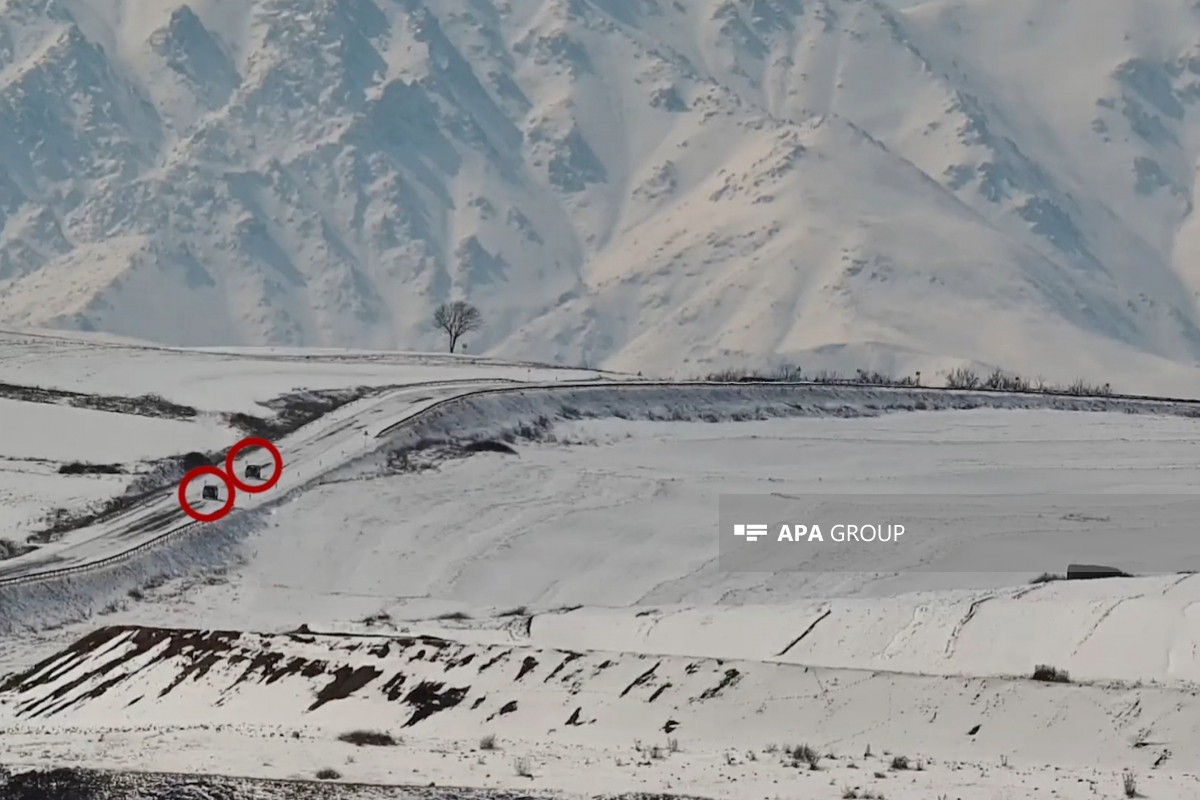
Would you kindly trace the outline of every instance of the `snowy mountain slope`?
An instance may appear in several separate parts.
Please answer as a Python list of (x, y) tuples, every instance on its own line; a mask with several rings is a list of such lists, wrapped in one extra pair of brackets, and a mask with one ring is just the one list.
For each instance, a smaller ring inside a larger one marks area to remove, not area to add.
[[(449, 460), (437, 451), (413, 452), (389, 470), (351, 470), (232, 527), (209, 526), (143, 559), (64, 582), (3, 588), (4, 629), (57, 628), (79, 633), (99, 613), (105, 621), (233, 629), (289, 629), (302, 622), (327, 630), (382, 630), (451, 612), (484, 619), (524, 605), (532, 614), (578, 605), (619, 611), (537, 616), (529, 633), (534, 645), (760, 659), (776, 653), (831, 607), (835, 624), (818, 626), (795, 657), (818, 665), (980, 675), (1020, 672), (1049, 657), (1084, 677), (1184, 681), (1196, 676), (1191, 608), (1194, 582), (1174, 576), (1042, 586), (1025, 598), (1030, 579), (1091, 556), (1073, 536), (1079, 523), (1016, 518), (996, 531), (984, 515), (964, 534), (962, 524), (930, 526), (910, 549), (926, 563), (920, 569), (888, 565), (885, 573), (797, 572), (731, 574), (720, 569), (714, 495), (724, 492), (901, 492), (920, 495), (998, 493), (1001, 513), (1025, 495), (1130, 495), (1131, 514), (1118, 515), (1111, 505), (1087, 510), (1138, 526), (1178, 526), (1163, 497), (1187, 498), (1197, 481), (1190, 457), (1196, 439), (1189, 420), (1119, 414), (978, 410), (859, 417), (696, 423), (598, 420), (559, 425), (545, 442), (514, 442), (517, 456), (485, 452)], [(1035, 611), (1043, 629), (997, 649), (987, 647), (992, 629)], [(1116, 566), (1159, 573), (1145, 545), (1130, 537)], [(1012, 571), (977, 572), (987, 558), (1023, 553)], [(1139, 647), (1114, 650), (1105, 643), (1132, 635)], [(855, 645), (844, 641), (846, 626), (862, 635)], [(438, 432), (428, 427), (407, 432), (416, 439)], [(1163, 513), (1138, 512), (1156, 500)], [(1187, 552), (1170, 562), (1189, 569)], [(1075, 543), (1078, 552), (1063, 552), (1062, 539)], [(18, 574), (29, 558), (8, 562)], [(370, 618), (395, 622), (364, 627)], [(822, 606), (833, 597), (852, 601)]]
[(173, 343), (432, 347), (441, 343), (428, 324), (430, 305), (460, 295), (482, 307), (489, 325), (466, 342), (472, 351), (684, 373), (749, 357), (933, 372), (961, 359), (1129, 385), (1183, 386), (1200, 354), (1191, 212), (1196, 149), (1194, 43), (1200, 35), (1200, 16), (1183, 0), (1159, 3), (1151, 14), (1129, 0), (935, 2), (899, 9), (873, 1), (457, 0), (197, 0), (187, 5), (133, 0), (8, 2), (0, 23), (0, 318), (14, 323), (97, 329)]
[[(1044, 753), (1055, 760), (1095, 759), (1075, 738), (1044, 729), (1037, 743), (1007, 737), (1014, 727), (1026, 726), (1031, 704), (1050, 702), (1065, 728), (1080, 714), (1109, 720), (1112, 728), (1091, 743), (1124, 750), (1142, 720), (1105, 709), (1103, 714), (1082, 711), (1091, 704), (1123, 706), (1140, 696), (1147, 716), (1158, 715), (1158, 733), (1175, 741), (1192, 741), (1192, 750), (1175, 753), (1184, 761), (1194, 756), (1196, 724), (1190, 692), (1156, 688), (1109, 694), (1100, 687), (1023, 687), (1016, 681), (964, 681), (955, 693), (945, 692), (945, 681), (928, 676), (807, 670), (793, 665), (526, 648), (519, 645), (470, 645), (430, 636), (347, 636), (300, 632), (283, 635), (116, 626), (102, 628), (0, 686), (4, 710), (17, 720), (110, 724), (120, 711), (125, 725), (170, 722), (182, 728), (207, 723), (330, 725), (336, 718), (409, 730), (416, 736), (453, 735), (473, 725), (506, 733), (582, 729), (579, 733), (618, 744), (632, 736), (653, 737), (673, 718), (682, 738), (727, 745), (746, 739), (768, 742), (788, 736), (788, 719), (809, 718), (833, 741), (858, 749), (863, 729), (886, 729), (894, 737), (908, 724), (926, 725), (934, 708), (944, 711), (941, 724), (923, 732), (929, 745), (959, 745), (944, 755), (961, 758), (973, 749), (964, 736), (971, 716), (996, 705), (985, 719), (996, 728), (987, 749)], [(924, 697), (931, 714), (889, 717), (887, 704), (875, 704), (873, 720), (837, 707), (907, 689)], [(777, 698), (769, 710), (758, 705), (765, 695)], [(817, 690), (828, 677), (830, 698)]]
[[(1017, 767), (1048, 764), (1076, 773), (1133, 762), (1142, 771), (1167, 761), (1154, 780), (1195, 786), (1196, 778), (1181, 767), (1196, 756), (1195, 700), (1191, 692), (1148, 687), (1054, 686), (1024, 680), (947, 680), (928, 676), (813, 669), (760, 662), (468, 644), (422, 636), (367, 637), (105, 627), (0, 685), (0, 708), (7, 724), (6, 741), (17, 759), (43, 761), (52, 753), (93, 749), (76, 731), (153, 731), (150, 755), (97, 747), (92, 761), (139, 768), (160, 757), (195, 770), (199, 764), (233, 757), (233, 750), (276, 750), (254, 740), (296, 731), (288, 748), (251, 767), (253, 774), (277, 777), (305, 767), (301, 752), (328, 761), (337, 751), (333, 738), (354, 729), (392, 731), (403, 739), (404, 762), (427, 769), (429, 756), (475, 745), (473, 734), (492, 733), (510, 754), (566, 749), (567, 761), (537, 788), (560, 788), (570, 775), (601, 779), (588, 765), (598, 755), (612, 767), (613, 754), (630, 751), (603, 780), (610, 790), (628, 780), (630, 767), (647, 767), (651, 784), (710, 781), (716, 755), (732, 749), (740, 758), (725, 761), (726, 768), (802, 732), (824, 758), (824, 770), (845, 771), (838, 758), (856, 759), (873, 746), (883, 751), (863, 756), (864, 766), (879, 758), (875, 781), (886, 780), (888, 753), (903, 754), (937, 771), (931, 783), (947, 786), (950, 770), (1011, 759)], [(767, 749), (762, 765), (741, 776), (753, 785), (722, 791), (721, 796), (761, 796), (759, 769), (773, 771), (804, 797), (828, 796), (828, 775), (812, 775), (826, 795), (802, 784), (809, 764)], [(462, 763), (442, 765), (450, 780), (495, 785), (497, 777)], [(351, 774), (386, 781), (378, 761), (367, 754), (364, 767), (349, 759)], [(205, 747), (180, 747), (180, 742), (207, 730)], [(1131, 755), (1130, 742), (1149, 740), (1150, 748)], [(977, 788), (958, 796), (993, 797)], [(631, 749), (657, 747), (656, 755)]]

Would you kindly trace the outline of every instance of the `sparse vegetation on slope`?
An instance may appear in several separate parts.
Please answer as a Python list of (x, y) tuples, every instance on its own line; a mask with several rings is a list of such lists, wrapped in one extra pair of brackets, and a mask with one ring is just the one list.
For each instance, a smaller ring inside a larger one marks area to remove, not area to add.
[(195, 408), (171, 402), (156, 394), (148, 394), (137, 397), (125, 397), (82, 393), (34, 386), (25, 386), (0, 382), (0, 398), (19, 401), (63, 405), (92, 410), (168, 419), (185, 420), (195, 418), (199, 414)]
[(1070, 676), (1067, 671), (1048, 665), (1042, 664), (1036, 666), (1031, 676), (1033, 680), (1045, 682), (1067, 683), (1071, 682)]
[[(158, 800), (336, 800), (527, 800), (558, 797), (557, 793), (485, 788), (426, 783), (421, 785), (374, 785), (353, 782), (354, 777), (331, 767), (318, 769), (309, 781), (295, 779), (277, 780), (227, 776), (140, 772), (125, 773), (76, 768), (6, 770), (0, 765), (0, 787), (4, 800)], [(582, 795), (581, 800), (671, 800), (702, 800), (696, 797), (657, 792)], [(513, 766), (519, 773), (527, 768), (527, 764), (518, 763)]]
[(391, 747), (401, 743), (388, 732), (367, 730), (356, 730), (341, 734), (338, 738), (340, 741), (358, 746), (382, 746)]
[(269, 418), (240, 413), (227, 414), (227, 418), (230, 424), (247, 435), (266, 438), (273, 440), (288, 435), (303, 426), (349, 403), (390, 390), (395, 386), (360, 386), (351, 388), (316, 391), (298, 391), (260, 403), (266, 408), (274, 412), (274, 416)]
[[(102, 522), (158, 494), (172, 489), (185, 472), (204, 463), (219, 463), (224, 456), (223, 452), (209, 453), (190, 453), (153, 462), (133, 479), (123, 494), (82, 508), (54, 508), (47, 513), (42, 527), (27, 538), (28, 543), (43, 544), (55, 541), (72, 531)], [(263, 406), (275, 412), (275, 416), (269, 418), (237, 413), (226, 415), (230, 424), (248, 435), (276, 440), (351, 402), (395, 388), (391, 386), (361, 386), (346, 389), (323, 391), (298, 391), (263, 402)], [(62, 466), (59, 471), (64, 474), (119, 474), (125, 471), (118, 465), (93, 465), (76, 462)]]
[(0, 561), (17, 557), (37, 549), (36, 546), (30, 544), (17, 542), (7, 539), (0, 538)]
[(715, 382), (738, 383), (788, 383), (797, 382), (832, 385), (939, 388), (990, 392), (1035, 393), (1081, 397), (1132, 397), (1132, 395), (1115, 395), (1109, 384), (1095, 384), (1079, 379), (1066, 384), (1051, 384), (1042, 379), (1032, 380), (996, 368), (984, 378), (968, 367), (957, 367), (947, 373), (941, 385), (923, 383), (920, 371), (903, 377), (859, 368), (852, 376), (826, 370), (805, 374), (799, 366), (787, 366), (771, 372), (748, 369), (727, 369), (705, 375), (702, 380)]
[(58, 473), (66, 475), (99, 474), (121, 474), (126, 471), (118, 464), (96, 464), (81, 462), (70, 462), (59, 466)]

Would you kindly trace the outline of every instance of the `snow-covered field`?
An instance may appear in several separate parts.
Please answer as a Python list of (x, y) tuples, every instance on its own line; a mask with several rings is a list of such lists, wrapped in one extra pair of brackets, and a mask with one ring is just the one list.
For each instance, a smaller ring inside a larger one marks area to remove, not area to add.
[[(279, 410), (262, 404), (300, 389), (322, 391), (374, 387), (431, 385), (428, 392), (415, 388), (403, 395), (418, 404), (454, 393), (455, 389), (517, 382), (551, 382), (594, 379), (601, 375), (595, 372), (427, 354), (308, 351), (284, 352), (268, 348), (216, 352), (174, 349), (110, 337), (85, 337), (45, 332), (0, 332), (0, 384), (6, 384), (0, 400), (0, 540), (17, 541), (46, 527), (48, 514), (56, 508), (77, 512), (96, 507), (122, 493), (132, 480), (151, 469), (151, 462), (192, 452), (222, 452), (246, 434), (235, 427), (229, 415), (240, 413), (271, 420)], [(122, 413), (77, 405), (81, 401), (136, 401), (150, 394), (181, 405), (192, 416), (165, 417), (144, 413)], [(59, 474), (59, 469), (73, 461), (118, 466), (117, 474)], [(35, 401), (12, 399), (28, 397), (31, 389), (52, 390)]]
[[(1190, 495), (1199, 477), (1194, 410), (1189, 405), (840, 387), (604, 387), (538, 377), (539, 385), (456, 400), (424, 414), (422, 406), (467, 388), (504, 385), (485, 374), (467, 387), (400, 388), (347, 405), (284, 440), (292, 480), (268, 498), (245, 502), (228, 523), (199, 527), (113, 567), (55, 581), (0, 588), (6, 647), (0, 649), (0, 762), (309, 779), (321, 767), (335, 768), (345, 781), (595, 792), (648, 791), (728, 798), (882, 796), (899, 799), (1120, 796), (1126, 770), (1148, 797), (1190, 797), (1200, 788), (1188, 765), (1200, 757), (1198, 582), (1189, 575), (1030, 583), (1040, 573), (1065, 571), (1063, 558), (1020, 537), (1029, 572), (729, 573), (719, 570), (716, 496), (721, 493), (1094, 494), (1099, 498)], [(134, 541), (118, 522), (63, 541), (55, 555), (83, 564)], [(359, 748), (336, 739), (354, 728), (389, 731), (397, 745)], [(1069, 671), (1073, 683), (1030, 681), (1041, 662)], [(984, 537), (942, 538), (926, 546), (960, 551), (985, 545)], [(823, 755), (815, 768), (785, 751), (804, 743)], [(466, 445), (503, 440), (515, 452), (473, 451)], [(34, 555), (11, 560), (10, 575), (37, 564)], [(479, 746), (486, 734), (497, 736), (496, 750)]]
[[(957, 412), (919, 412), (846, 420), (807, 418), (718, 423), (678, 423), (605, 420), (564, 423), (554, 428), (555, 443), (515, 443), (518, 456), (484, 453), (438, 462), (434, 470), (326, 484), (278, 507), (267, 526), (247, 543), (255, 557), (236, 576), (237, 608), (224, 607), (225, 589), (198, 593), (173, 622), (217, 627), (237, 614), (236, 627), (276, 627), (304, 621), (334, 628), (380, 612), (395, 613), (429, 598), (428, 612), (464, 611), (472, 614), (513, 607), (701, 605), (788, 602), (802, 598), (891, 595), (927, 588), (974, 588), (1025, 582), (1042, 572), (1065, 572), (1067, 563), (1049, 559), (1026, 575), (992, 575), (983, 561), (979, 573), (916, 573), (882, 576), (813, 573), (731, 574), (718, 571), (717, 494), (724, 493), (888, 491), (913, 493), (1109, 493), (1160, 485), (1160, 491), (1195, 492), (1200, 464), (1188, 463), (1200, 442), (1200, 431), (1192, 420), (1121, 415), (981, 410)], [(316, 617), (298, 616), (300, 606), (312, 607)]]
[(0, 453), (0, 538), (10, 538), (32, 531), (51, 508), (80, 507), (119, 494), (130, 479), (128, 474), (61, 475), (57, 469), (73, 462), (131, 465), (197, 450), (207, 452), (225, 447), (240, 438), (223, 419), (205, 414), (191, 420), (163, 419), (44, 403), (14, 401), (0, 398), (0, 422), (4, 427)]
[(260, 403), (298, 389), (321, 390), (448, 381), (507, 380), (532, 381), (578, 380), (596, 377), (595, 371), (425, 353), (319, 350), (289, 350), (276, 348), (178, 349), (129, 341), (83, 338), (75, 334), (0, 332), (0, 382), (87, 393), (131, 397), (152, 394), (205, 411), (264, 413)]
[(0, 399), (0, 419), (5, 420), (4, 455), (9, 458), (61, 462), (82, 461), (98, 463), (124, 463), (181, 454), (191, 450), (210, 451), (228, 443), (236, 434), (216, 417), (201, 417), (197, 422), (140, 417), (136, 415)]

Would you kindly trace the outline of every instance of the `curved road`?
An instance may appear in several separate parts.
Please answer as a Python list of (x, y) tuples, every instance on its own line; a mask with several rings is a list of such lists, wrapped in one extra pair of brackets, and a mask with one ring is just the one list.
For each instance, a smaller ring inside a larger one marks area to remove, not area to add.
[[(269, 491), (257, 494), (237, 492), (234, 510), (250, 510), (277, 500), (291, 490), (378, 447), (377, 434), (391, 430), (447, 399), (483, 390), (518, 386), (529, 387), (541, 385), (502, 380), (485, 380), (413, 384), (341, 406), (275, 443), (283, 456), (285, 467), (278, 483)], [(133, 550), (153, 540), (196, 524), (180, 509), (175, 488), (168, 492), (161, 492), (107, 520), (67, 534), (61, 541), (49, 544), (27, 555), (0, 563), (0, 584), (29, 582), (43, 576), (49, 578), (62, 569), (76, 569)], [(196, 480), (189, 486), (188, 499), (193, 508), (210, 513), (225, 500), (225, 487), (221, 487), (221, 502), (200, 499), (204, 480)], [(262, 463), (271, 457), (257, 449), (241, 453), (236, 461), (239, 479), (247, 462)], [(270, 478), (269, 467), (262, 476)]]
[[(640, 388), (703, 386), (745, 387), (744, 383), (596, 379), (547, 382), (527, 382), (501, 379), (448, 381), (408, 385), (348, 404), (309, 423), (276, 443), (286, 463), (280, 481), (270, 490), (261, 494), (238, 493), (233, 510), (246, 512), (275, 502), (297, 488), (377, 448), (378, 438), (414, 421), (422, 413), (460, 397), (487, 392), (509, 392), (543, 388), (564, 389), (581, 387)], [(71, 532), (64, 539), (23, 556), (0, 563), (0, 587), (41, 581), (104, 566), (201, 524), (189, 519), (179, 507), (175, 490), (153, 493), (145, 501), (101, 523)], [(884, 387), (850, 383), (829, 385), (799, 382), (767, 384), (780, 388), (801, 388), (836, 408), (845, 404), (845, 392), (858, 390), (878, 395), (874, 402), (886, 402), (889, 396), (908, 396), (929, 401), (929, 407), (1021, 407), (1161, 413), (1191, 417), (1200, 416), (1200, 401), (1126, 396), (1100, 398), (918, 387)], [(214, 510), (222, 501), (201, 501), (202, 480), (189, 487), (189, 503), (198, 510)], [(239, 476), (248, 460), (259, 464), (268, 456), (251, 450), (236, 461)], [(952, 401), (954, 397), (970, 401), (964, 405)]]

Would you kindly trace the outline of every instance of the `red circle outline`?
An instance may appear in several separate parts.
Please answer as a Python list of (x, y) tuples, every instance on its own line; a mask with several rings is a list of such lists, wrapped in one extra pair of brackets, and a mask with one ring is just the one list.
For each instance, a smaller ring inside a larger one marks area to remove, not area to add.
[[(273, 487), (278, 481), (282, 475), (283, 461), (280, 451), (269, 441), (260, 437), (247, 437), (236, 444), (228, 451), (225, 462), (226, 476), (237, 489), (253, 494), (264, 492)], [(272, 455), (275, 465), (272, 476), (265, 483), (256, 486), (244, 484), (237, 479), (234, 461), (238, 452), (244, 449), (255, 446), (260, 447), (268, 451)]]
[[(220, 519), (227, 515), (234, 505), (236, 492), (227, 474), (218, 467), (211, 465), (205, 465), (196, 468), (186, 473), (180, 482), (177, 493), (180, 506), (188, 516), (199, 522), (212, 522)], [(186, 488), (190, 481), (202, 475), (214, 475), (226, 485), (228, 496), (223, 506), (212, 513), (203, 514), (194, 510), (187, 501), (186, 494)]]

